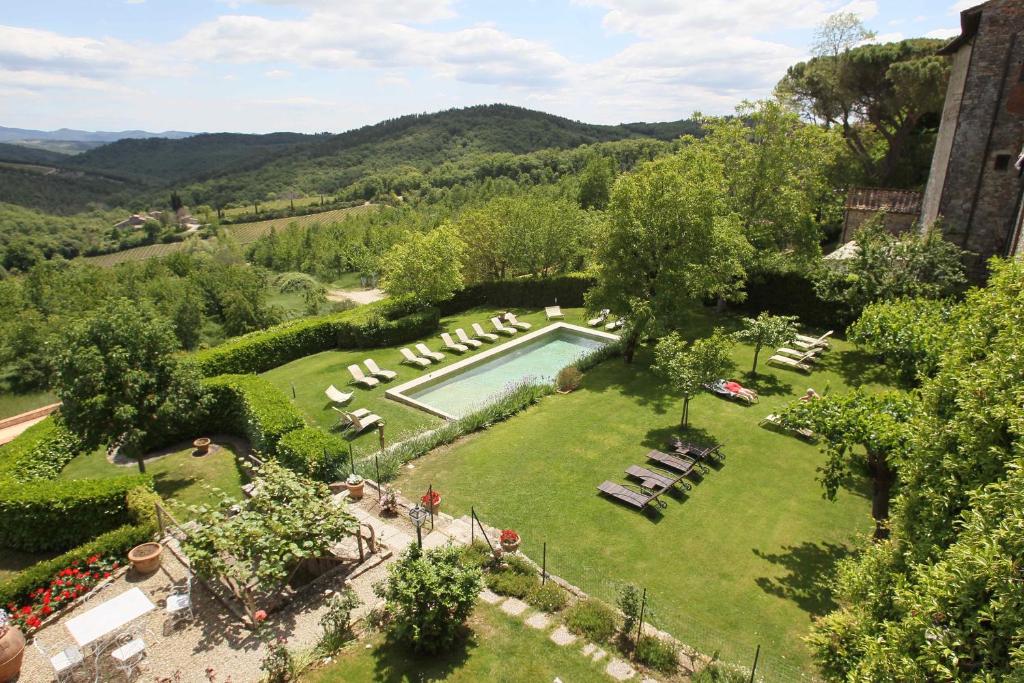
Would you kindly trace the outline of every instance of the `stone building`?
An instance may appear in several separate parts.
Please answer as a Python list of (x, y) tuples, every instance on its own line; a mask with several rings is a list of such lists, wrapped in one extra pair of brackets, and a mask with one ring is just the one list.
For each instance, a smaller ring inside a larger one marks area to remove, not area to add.
[(921, 214), (921, 225), (926, 229), (941, 217), (945, 238), (974, 253), (971, 265), (975, 274), (982, 272), (984, 260), (994, 255), (1004, 256), (1024, 251), (1020, 234), (1024, 192), (1021, 170), (1024, 139), (1024, 0), (991, 0), (961, 12), (961, 33), (939, 52), (952, 57), (952, 70)]
[(840, 242), (845, 243), (855, 239), (856, 232), (863, 224), (880, 213), (885, 226), (892, 234), (898, 234), (909, 230), (917, 224), (921, 211), (923, 196), (921, 192), (910, 190), (853, 187), (849, 190), (845, 205), (843, 229)]

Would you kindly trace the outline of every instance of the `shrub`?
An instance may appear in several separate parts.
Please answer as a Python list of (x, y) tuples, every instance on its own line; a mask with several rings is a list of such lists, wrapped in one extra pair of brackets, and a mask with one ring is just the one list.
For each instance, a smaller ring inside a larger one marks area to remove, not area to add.
[(353, 637), (351, 613), (360, 603), (358, 596), (351, 588), (346, 587), (342, 592), (334, 594), (328, 601), (327, 609), (319, 621), (323, 634), (321, 641), (321, 646), (325, 651), (333, 653), (345, 642)]
[(339, 478), (340, 467), (347, 458), (346, 442), (340, 437), (317, 428), (303, 427), (287, 433), (279, 441), (277, 453), (279, 461), (288, 468), (321, 481), (330, 482)]
[(0, 479), (7, 477), (20, 482), (55, 478), (68, 462), (81, 452), (81, 445), (78, 439), (72, 434), (53, 416), (41, 421), (23, 432), (19, 437), (0, 450)]
[(556, 385), (560, 391), (572, 391), (579, 387), (582, 381), (582, 372), (574, 366), (567, 366), (558, 373), (556, 380)]
[(483, 540), (475, 540), (472, 544), (462, 547), (460, 551), (460, 561), (464, 566), (478, 568), (482, 568), (493, 562), (494, 558), (488, 545)]
[(568, 599), (565, 591), (552, 582), (548, 582), (543, 585), (536, 588), (527, 598), (528, 602), (535, 607), (545, 612), (554, 613), (563, 609), (567, 603)]
[(452, 545), (425, 552), (412, 544), (397, 562), (389, 567), (387, 581), (374, 588), (377, 595), (387, 601), (388, 610), (392, 613), (391, 634), (399, 641), (409, 645), (416, 653), (433, 654), (449, 651), (454, 645), (475, 604), (481, 585), (481, 573), (479, 569), (463, 565), (460, 561), (460, 550)]
[(488, 587), (495, 593), (520, 599), (525, 599), (535, 591), (539, 584), (539, 579), (535, 576), (523, 574), (508, 570), (500, 570), (486, 575), (485, 580)]
[(276, 455), (279, 441), (285, 434), (305, 426), (305, 421), (287, 396), (266, 379), (252, 375), (222, 375), (204, 381), (204, 385), (214, 397), (211, 408), (203, 420), (210, 428), (228, 431), (246, 437), (254, 449)]
[(589, 352), (579, 358), (574, 365), (581, 372), (586, 372), (607, 359), (621, 355), (622, 351), (622, 341), (613, 341), (605, 345)]
[(591, 275), (584, 273), (572, 273), (550, 278), (528, 278), (478, 283), (469, 285), (448, 300), (440, 304), (442, 314), (447, 315), (478, 306), (539, 308), (557, 303), (564, 307), (582, 306), (584, 302), (584, 294), (597, 282)]
[(629, 636), (636, 627), (640, 615), (642, 598), (640, 590), (635, 584), (627, 583), (621, 588), (617, 603), (624, 616), (623, 629)]
[(747, 683), (749, 679), (749, 674), (745, 673), (739, 668), (716, 661), (713, 661), (691, 677), (691, 683)]
[(677, 671), (679, 663), (678, 659), (679, 649), (676, 644), (656, 637), (645, 636), (640, 639), (636, 646), (635, 655), (636, 660), (647, 666), (667, 674), (671, 674)]
[(534, 565), (527, 559), (519, 555), (513, 554), (503, 556), (503, 563), (507, 570), (514, 573), (525, 576), (531, 576), (536, 577), (538, 573)]
[(583, 636), (596, 643), (607, 643), (617, 632), (619, 618), (615, 610), (608, 605), (598, 600), (591, 598), (579, 602), (573, 605), (566, 610), (564, 617), (566, 625), (570, 631)]

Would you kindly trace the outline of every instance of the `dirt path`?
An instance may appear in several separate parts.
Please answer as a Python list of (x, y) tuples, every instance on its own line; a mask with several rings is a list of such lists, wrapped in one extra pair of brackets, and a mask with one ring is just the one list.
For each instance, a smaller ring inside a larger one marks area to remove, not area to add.
[(372, 289), (332, 290), (328, 290), (326, 297), (329, 301), (339, 301), (350, 300), (357, 304), (368, 304), (386, 298), (386, 293), (379, 289), (376, 288)]

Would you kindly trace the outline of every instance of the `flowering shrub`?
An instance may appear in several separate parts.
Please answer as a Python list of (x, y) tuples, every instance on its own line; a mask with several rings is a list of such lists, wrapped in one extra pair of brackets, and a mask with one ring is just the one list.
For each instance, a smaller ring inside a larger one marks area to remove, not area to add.
[(28, 634), (36, 630), (47, 617), (65, 607), (94, 588), (101, 581), (110, 577), (113, 571), (118, 568), (119, 562), (112, 558), (94, 555), (87, 558), (84, 562), (76, 560), (53, 576), (47, 585), (38, 587), (30, 593), (30, 602), (21, 606), (11, 603), (6, 606), (11, 615), (11, 624), (19, 628), (23, 633)]
[(439, 505), (441, 501), (441, 494), (437, 491), (430, 491), (421, 497), (421, 501), (424, 505), (429, 507)]
[(501, 531), (500, 536), (500, 542), (503, 544), (513, 544), (519, 541), (520, 537), (518, 533), (511, 529), (506, 529)]

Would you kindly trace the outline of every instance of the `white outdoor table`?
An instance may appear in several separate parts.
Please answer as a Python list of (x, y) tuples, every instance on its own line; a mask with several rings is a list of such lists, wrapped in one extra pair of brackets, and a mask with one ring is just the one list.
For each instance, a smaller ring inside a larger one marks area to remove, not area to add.
[(95, 607), (84, 613), (65, 622), (65, 627), (78, 645), (83, 648), (119, 630), (130, 622), (155, 609), (154, 605), (139, 588), (133, 588)]

